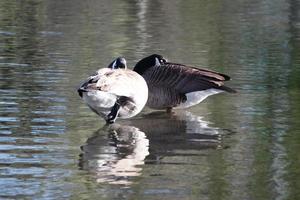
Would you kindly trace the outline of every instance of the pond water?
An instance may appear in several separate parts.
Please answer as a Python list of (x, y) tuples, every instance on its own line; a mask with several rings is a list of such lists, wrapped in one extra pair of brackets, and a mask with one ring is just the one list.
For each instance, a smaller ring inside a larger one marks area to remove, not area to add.
[[(0, 199), (193, 199), (228, 199), (232, 200), (249, 199), (300, 199), (300, 37), (300, 5), (298, 0), (206, 1), (191, 0), (161, 1), (140, 0), (130, 1), (98, 1), (94, 0), (86, 1), (73, 0), (55, 1), (28, 0), (24, 1), (0, 0)], [(133, 119), (121, 120), (109, 127), (84, 104), (76, 92), (77, 85), (96, 69), (107, 66), (116, 56), (125, 56), (131, 69), (139, 59), (154, 53), (162, 54), (171, 61), (208, 68), (230, 75), (233, 79), (227, 84), (238, 90), (238, 94), (221, 94), (210, 97), (200, 104), (192, 108), (171, 113), (159, 112), (146, 108)]]

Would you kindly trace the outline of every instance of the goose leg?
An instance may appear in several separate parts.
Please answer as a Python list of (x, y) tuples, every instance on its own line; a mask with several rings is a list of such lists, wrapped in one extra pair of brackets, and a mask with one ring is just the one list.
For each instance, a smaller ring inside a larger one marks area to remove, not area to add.
[(124, 96), (120, 96), (117, 100), (112, 108), (110, 113), (108, 114), (106, 122), (109, 124), (110, 124), (114, 123), (119, 113), (119, 111), (121, 107), (127, 109), (134, 109), (131, 104), (132, 104), (132, 99), (128, 97)]
[(118, 103), (118, 99), (112, 108), (111, 111), (108, 115), (106, 121), (109, 125), (110, 124), (114, 123), (117, 117), (121, 106), (119, 102)]

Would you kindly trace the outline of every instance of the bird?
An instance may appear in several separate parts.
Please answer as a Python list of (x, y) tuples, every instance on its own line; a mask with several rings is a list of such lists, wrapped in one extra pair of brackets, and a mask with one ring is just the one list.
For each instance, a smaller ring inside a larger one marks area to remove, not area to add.
[(94, 74), (90, 76), (81, 84), (77, 90), (79, 95), (91, 110), (106, 120), (107, 124), (113, 124), (117, 118), (130, 118), (138, 114), (146, 104), (148, 96), (148, 88), (144, 78), (137, 73), (127, 68), (126, 59), (122, 57), (118, 57), (109, 64), (108, 67), (102, 68), (98, 70)]
[(153, 54), (144, 58), (137, 62), (133, 69), (136, 72), (142, 76), (146, 80), (149, 90), (147, 106), (153, 109), (170, 111), (173, 109), (184, 109), (198, 104), (209, 96), (223, 92), (236, 93), (236, 90), (224, 85), (224, 81), (230, 80), (229, 76), (224, 74), (206, 69), (202, 69), (192, 66), (188, 66), (184, 64), (169, 62), (161, 55), (157, 54)]

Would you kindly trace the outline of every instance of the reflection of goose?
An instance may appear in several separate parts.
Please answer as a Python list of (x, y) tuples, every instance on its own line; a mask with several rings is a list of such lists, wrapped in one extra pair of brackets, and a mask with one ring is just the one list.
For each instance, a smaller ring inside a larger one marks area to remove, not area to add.
[(141, 176), (142, 165), (147, 164), (192, 164), (190, 163), (183, 163), (175, 160), (171, 163), (163, 158), (174, 156), (183, 158), (186, 156), (199, 156), (199, 151), (202, 155), (205, 149), (213, 149), (222, 148), (222, 137), (224, 130), (212, 126), (209, 122), (202, 119), (202, 117), (196, 116), (189, 112), (184, 110), (171, 113), (161, 112), (155, 112), (127, 121), (121, 121), (120, 124), (114, 124), (108, 127), (106, 126), (95, 133), (94, 136), (88, 139), (85, 145), (82, 146), (82, 153), (80, 157), (79, 166), (83, 169), (95, 174), (97, 181), (115, 184), (131, 184), (130, 177)]
[(130, 184), (129, 177), (139, 176), (141, 169), (138, 165), (143, 165), (145, 157), (149, 154), (148, 149), (149, 142), (144, 133), (137, 128), (132, 126), (123, 126), (116, 124), (109, 127), (105, 127), (97, 131), (94, 136), (88, 139), (85, 145), (82, 146), (82, 152), (79, 164), (81, 168), (96, 174), (96, 178), (98, 182), (106, 182), (114, 184)]
[(177, 111), (172, 113), (160, 112), (154, 112), (130, 121), (123, 121), (122, 124), (134, 125), (146, 133), (150, 142), (149, 147), (150, 156), (146, 157), (149, 162), (153, 158), (161, 157), (169, 155), (176, 155), (179, 151), (184, 154), (189, 154), (195, 150), (210, 149), (215, 149), (222, 148), (222, 135), (227, 133), (227, 131), (212, 126), (209, 122), (202, 119), (203, 118), (184, 110), (175, 110)]

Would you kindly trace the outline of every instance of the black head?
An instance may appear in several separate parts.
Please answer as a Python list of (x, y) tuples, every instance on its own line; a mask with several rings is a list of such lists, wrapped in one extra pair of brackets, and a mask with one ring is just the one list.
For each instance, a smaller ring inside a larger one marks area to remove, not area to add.
[(144, 58), (138, 62), (135, 66), (133, 70), (140, 74), (141, 75), (147, 70), (152, 67), (162, 65), (168, 61), (161, 55), (157, 54), (153, 54), (149, 56)]
[(108, 66), (108, 68), (115, 69), (123, 68), (125, 69), (127, 68), (126, 59), (122, 57), (119, 57), (117, 58), (111, 62)]

